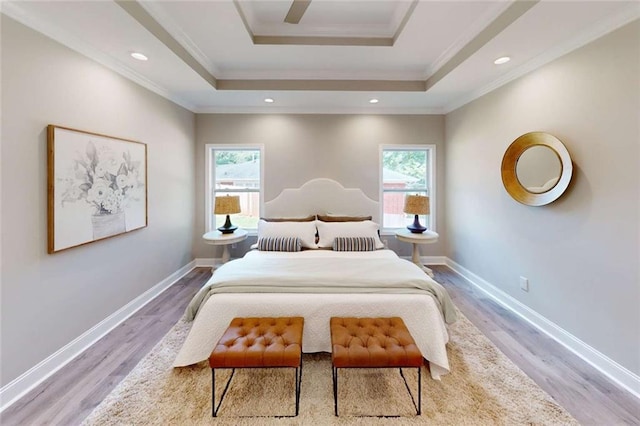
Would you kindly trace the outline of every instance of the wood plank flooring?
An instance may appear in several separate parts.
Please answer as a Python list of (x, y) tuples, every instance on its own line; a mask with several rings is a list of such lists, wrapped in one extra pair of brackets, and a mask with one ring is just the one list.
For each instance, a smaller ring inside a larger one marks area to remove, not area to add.
[[(190, 299), (210, 276), (210, 268), (196, 268), (154, 300), (70, 363), (3, 412), (0, 418), (1, 425), (78, 425), (136, 365), (181, 317)], [(517, 365), (581, 423), (587, 425), (640, 425), (640, 401), (567, 350), (469, 285), (465, 280), (445, 266), (432, 266), (436, 279), (446, 287), (459, 309)]]
[(446, 287), (454, 302), (467, 318), (522, 370), (569, 412), (583, 425), (640, 425), (640, 403), (638, 399), (558, 343), (498, 304), (482, 292), (469, 285), (467, 281), (445, 266), (434, 266), (435, 279)]

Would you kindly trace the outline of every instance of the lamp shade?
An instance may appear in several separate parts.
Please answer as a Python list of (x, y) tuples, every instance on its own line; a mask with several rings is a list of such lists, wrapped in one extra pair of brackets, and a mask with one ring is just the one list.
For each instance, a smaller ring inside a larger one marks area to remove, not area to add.
[(240, 203), (240, 196), (231, 196), (227, 195), (225, 196), (220, 196), (215, 198), (214, 214), (224, 215), (240, 213), (241, 212)]
[(426, 215), (430, 213), (430, 206), (429, 197), (421, 195), (408, 195), (405, 199), (405, 203), (403, 211), (408, 214), (419, 215)]

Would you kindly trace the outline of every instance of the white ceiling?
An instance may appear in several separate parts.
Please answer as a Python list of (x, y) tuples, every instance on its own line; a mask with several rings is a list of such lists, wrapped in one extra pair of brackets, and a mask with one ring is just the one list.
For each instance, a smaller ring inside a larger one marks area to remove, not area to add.
[[(159, 94), (195, 112), (392, 113), (446, 113), (496, 88), (633, 20), (640, 18), (640, 3), (633, 1), (555, 1), (525, 2), (495, 1), (313, 0), (298, 24), (287, 24), (283, 21), (293, 0), (220, 0), (198, 1), (172, 1), (117, 2), (109, 1), (4, 1), (0, 3), (3, 13), (90, 57)], [(132, 51), (143, 52), (150, 59), (143, 63), (130, 57)], [(509, 55), (513, 60), (501, 66), (493, 65), (494, 58)], [(264, 97), (272, 97), (276, 102), (266, 105)], [(374, 97), (381, 101), (374, 105), (367, 101)]]

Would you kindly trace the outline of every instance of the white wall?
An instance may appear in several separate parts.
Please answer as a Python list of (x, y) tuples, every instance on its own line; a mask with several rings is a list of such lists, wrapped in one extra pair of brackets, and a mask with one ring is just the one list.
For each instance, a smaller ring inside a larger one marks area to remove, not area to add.
[[(640, 374), (640, 227), (640, 131), (640, 24), (636, 21), (489, 94), (446, 116), (446, 199), (447, 256), (547, 318), (635, 374)], [(532, 131), (547, 131), (564, 142), (574, 161), (574, 177), (567, 193), (555, 203), (542, 207), (528, 207), (515, 202), (504, 190), (499, 173), (502, 155), (510, 143), (520, 135)], [(530, 278), (530, 290), (527, 294), (519, 289), (518, 276)]]
[[(444, 186), (444, 116), (360, 115), (305, 115), (199, 114), (196, 118), (196, 134), (197, 138), (196, 155), (196, 218), (195, 257), (219, 257), (221, 248), (206, 245), (198, 241), (205, 230), (204, 191), (205, 145), (210, 143), (217, 144), (265, 144), (265, 175), (264, 192), (266, 201), (273, 199), (285, 188), (298, 187), (310, 179), (322, 177), (335, 179), (346, 187), (361, 188), (372, 199), (379, 200), (379, 145), (384, 144), (435, 144), (437, 152), (437, 194)], [(442, 242), (421, 247), (423, 255), (442, 254), (444, 246)], [(410, 244), (402, 243), (398, 244), (393, 237), (388, 236), (389, 245), (404, 255), (410, 255)], [(444, 229), (444, 209), (439, 205), (436, 217), (438, 230)], [(242, 255), (249, 243), (240, 245), (234, 256)]]
[[(1, 194), (2, 206), (1, 229), (1, 385), (6, 384), (189, 262), (191, 257), (194, 216), (194, 115), (90, 60), (2, 15), (2, 67)], [(148, 144), (148, 227), (115, 237), (51, 255), (47, 254), (47, 218), (46, 127), (48, 123), (140, 141)]]

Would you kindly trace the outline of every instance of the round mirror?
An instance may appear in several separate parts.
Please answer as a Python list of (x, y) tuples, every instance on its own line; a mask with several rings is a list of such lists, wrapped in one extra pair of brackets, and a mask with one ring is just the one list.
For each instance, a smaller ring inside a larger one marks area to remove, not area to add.
[(527, 191), (538, 194), (546, 192), (554, 187), (561, 175), (562, 169), (562, 165), (560, 159), (553, 149), (543, 145), (536, 145), (528, 148), (521, 154), (517, 162), (516, 169), (517, 178), (520, 183)]
[(572, 174), (572, 164), (570, 156), (564, 145), (558, 139), (551, 135), (543, 132), (529, 132), (516, 139), (507, 149), (502, 160), (502, 179), (506, 190), (515, 200), (525, 205), (538, 206), (549, 204), (559, 198), (568, 187)]

